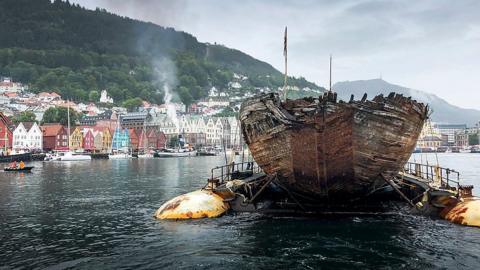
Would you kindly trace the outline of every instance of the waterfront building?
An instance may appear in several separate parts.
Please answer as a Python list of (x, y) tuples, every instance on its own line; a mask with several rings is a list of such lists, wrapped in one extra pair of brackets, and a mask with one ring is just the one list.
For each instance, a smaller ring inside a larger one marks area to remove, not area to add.
[(106, 152), (106, 149), (103, 149), (103, 141), (102, 132), (98, 130), (94, 130), (92, 133), (94, 138), (94, 151), (97, 152)]
[(430, 148), (434, 150), (443, 145), (443, 141), (441, 137), (437, 136), (432, 136), (428, 135), (430, 136), (425, 136), (417, 141), (417, 147), (424, 148)]
[(103, 127), (102, 132), (102, 146), (101, 150), (109, 152), (111, 150), (112, 146), (112, 134), (109, 128)]
[(79, 150), (83, 148), (83, 136), (79, 128), (77, 127), (75, 128), (74, 128), (70, 135), (69, 146), (70, 150), (75, 151), (75, 150)]
[(97, 122), (104, 120), (108, 122), (108, 120), (110, 120), (112, 115), (112, 111), (111, 110), (107, 110), (97, 115), (83, 115), (79, 120), (80, 125), (85, 126), (94, 126), (98, 123)]
[(455, 146), (460, 147), (465, 147), (469, 146), (469, 135), (466, 131), (463, 131), (455, 133)]
[(60, 150), (68, 150), (68, 138), (67, 131), (62, 124), (55, 123), (51, 123), (49, 124), (45, 124), (40, 127), (42, 131), (43, 143), (43, 148), (45, 151)]
[(153, 128), (151, 128), (146, 130), (147, 146), (150, 149), (157, 149), (157, 143), (158, 137), (160, 132)]
[(451, 146), (455, 145), (455, 134), (458, 132), (463, 132), (466, 128), (466, 124), (435, 124), (434, 127), (438, 129), (440, 134), (444, 134), (448, 136), (448, 145)]
[(112, 149), (118, 150), (122, 150), (127, 151), (130, 147), (130, 139), (129, 130), (127, 129), (116, 128), (112, 139)]
[(146, 123), (146, 122), (150, 120), (150, 116), (148, 112), (131, 112), (133, 113), (129, 113), (120, 116), (120, 122), (122, 127), (125, 128), (131, 128), (138, 129), (143, 128), (143, 127)]
[(93, 130), (90, 128), (86, 128), (88, 129), (83, 129), (82, 135), (83, 133), (83, 139), (82, 146), (84, 150), (93, 152), (95, 149), (94, 139)]
[(186, 142), (195, 147), (198, 148), (202, 147), (206, 145), (206, 134), (204, 133), (186, 133), (181, 135), (185, 136), (184, 137)]
[(12, 145), (14, 150), (27, 150), (31, 151), (36, 150), (41, 150), (43, 145), (43, 139), (42, 132), (37, 123), (33, 122), (23, 122), (19, 123), (13, 132), (13, 136)]
[(141, 130), (131, 129), (129, 129), (130, 145), (130, 146), (132, 150), (137, 151), (139, 147), (139, 135), (141, 132)]
[(2, 153), (8, 149), (10, 149), (12, 145), (13, 136), (12, 127), (12, 123), (10, 119), (1, 112), (0, 113), (0, 147), (2, 151)]

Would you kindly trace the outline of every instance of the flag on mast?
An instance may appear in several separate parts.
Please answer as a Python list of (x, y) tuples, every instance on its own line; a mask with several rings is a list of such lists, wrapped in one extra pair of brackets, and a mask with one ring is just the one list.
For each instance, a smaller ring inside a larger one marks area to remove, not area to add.
[(285, 66), (284, 83), (283, 92), (284, 100), (286, 100), (287, 96), (287, 27), (285, 27), (284, 40), (284, 50)]

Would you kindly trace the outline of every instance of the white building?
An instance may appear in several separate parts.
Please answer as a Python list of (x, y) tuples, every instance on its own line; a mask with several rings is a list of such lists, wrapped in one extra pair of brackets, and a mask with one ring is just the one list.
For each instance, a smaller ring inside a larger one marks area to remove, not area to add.
[(199, 106), (203, 106), (211, 108), (212, 107), (226, 107), (230, 105), (230, 102), (228, 98), (222, 97), (209, 97), (205, 99), (203, 99), (197, 103)]
[(11, 79), (12, 78), (4, 77), (0, 82), (0, 93), (5, 92), (20, 92), (26, 90), (26, 87), (20, 83), (13, 82)]
[(100, 101), (102, 103), (113, 103), (113, 98), (109, 97), (107, 92), (106, 90), (102, 90), (101, 93), (99, 102)]
[(37, 123), (28, 122), (30, 123), (21, 123), (17, 126), (13, 132), (13, 140), (12, 142), (14, 150), (41, 150), (43, 147), (43, 137), (42, 132), (40, 128)]

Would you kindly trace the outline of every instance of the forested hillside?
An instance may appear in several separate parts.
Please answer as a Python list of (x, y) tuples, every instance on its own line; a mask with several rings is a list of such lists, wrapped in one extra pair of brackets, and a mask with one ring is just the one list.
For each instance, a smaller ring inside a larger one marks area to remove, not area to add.
[[(242, 84), (242, 89), (247, 90), (257, 87), (277, 88), (283, 84), (282, 74), (271, 66), (239, 51), (222, 46), (201, 43), (192, 35), (172, 29), (115, 15), (103, 10), (88, 10), (79, 6), (58, 0), (52, 2), (48, 0), (1, 0), (0, 5), (0, 75), (12, 77), (14, 80), (29, 84), (32, 91), (56, 91), (64, 97), (79, 101), (95, 100), (100, 90), (106, 89), (117, 103), (137, 96), (160, 104), (163, 100), (162, 86), (165, 81), (169, 82), (184, 103), (188, 104), (207, 95), (209, 87), (213, 86), (224, 90), (232, 80), (234, 72), (248, 77)], [(297, 87), (321, 88), (301, 78), (289, 78), (289, 84)]]

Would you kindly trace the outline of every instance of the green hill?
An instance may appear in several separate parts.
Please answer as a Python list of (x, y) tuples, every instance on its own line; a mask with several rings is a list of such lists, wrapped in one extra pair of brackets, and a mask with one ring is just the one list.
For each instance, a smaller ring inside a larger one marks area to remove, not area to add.
[[(159, 103), (163, 101), (163, 84), (168, 81), (184, 103), (188, 104), (207, 95), (209, 88), (213, 86), (219, 89), (225, 89), (235, 73), (247, 76), (246, 80), (242, 81), (242, 91), (251, 90), (257, 87), (268, 87), (274, 89), (282, 85), (283, 81), (281, 73), (270, 65), (241, 52), (224, 46), (201, 43), (192, 35), (176, 30), (119, 16), (100, 9), (90, 10), (63, 1), (37, 0), (1, 0), (0, 5), (0, 75), (13, 77), (14, 80), (28, 83), (33, 91), (55, 90), (63, 96), (78, 101), (95, 100), (100, 90), (107, 89), (110, 95), (118, 102), (137, 97)], [(301, 78), (289, 78), (289, 85), (316, 89), (323, 89)]]

